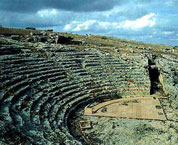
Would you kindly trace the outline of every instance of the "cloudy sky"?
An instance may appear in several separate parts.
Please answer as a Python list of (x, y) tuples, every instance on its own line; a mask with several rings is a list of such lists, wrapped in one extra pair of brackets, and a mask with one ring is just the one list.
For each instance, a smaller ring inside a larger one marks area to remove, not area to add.
[(158, 43), (172, 45), (178, 45), (178, 26), (177, 22), (178, 18), (178, 0), (0, 0), (0, 24), (6, 27), (19, 27), (17, 28), (26, 27), (34, 27), (42, 29), (53, 29), (57, 31), (66, 32), (70, 32), (80, 34), (93, 34), (111, 36), (133, 40), (155, 43)]

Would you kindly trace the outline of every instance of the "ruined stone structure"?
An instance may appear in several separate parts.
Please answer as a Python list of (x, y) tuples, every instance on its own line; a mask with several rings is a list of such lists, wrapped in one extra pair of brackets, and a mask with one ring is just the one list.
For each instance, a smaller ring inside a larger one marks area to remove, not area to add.
[[(105, 99), (109, 100), (126, 97), (147, 97), (158, 89), (162, 88), (174, 108), (178, 107), (177, 103), (178, 95), (178, 61), (177, 54), (178, 50), (174, 50), (174, 54), (161, 50), (157, 50), (153, 48), (133, 47), (127, 45), (125, 49), (120, 49), (118, 44), (116, 47), (104, 46), (95, 43), (95, 38), (87, 38), (87, 36), (79, 36), (83, 38), (75, 39), (75, 36), (65, 36), (65, 34), (58, 34), (54, 32), (43, 32), (33, 33), (24, 35), (18, 34), (13, 35), (9, 34), (7, 35), (3, 33), (0, 37), (0, 144), (26, 144), (30, 143), (35, 144), (83, 144), (73, 137), (68, 128), (68, 120), (70, 120), (70, 113), (74, 111), (79, 105), (87, 105), (92, 102), (101, 101)], [(107, 43), (112, 40), (106, 40), (101, 38), (97, 41), (101, 40)], [(57, 41), (56, 34), (58, 35)]]

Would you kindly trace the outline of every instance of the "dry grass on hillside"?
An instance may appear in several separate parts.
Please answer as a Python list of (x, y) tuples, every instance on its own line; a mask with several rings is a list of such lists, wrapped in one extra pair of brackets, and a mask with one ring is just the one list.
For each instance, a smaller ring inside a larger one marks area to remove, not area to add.
[[(164, 45), (148, 43), (134, 41), (132, 40), (121, 39), (113, 37), (109, 37), (96, 35), (81, 35), (69, 33), (59, 32), (51, 32), (54, 33), (59, 34), (65, 36), (69, 36), (74, 38), (74, 40), (79, 40), (85, 41), (85, 45), (74, 45), (73, 47), (81, 49), (93, 48), (97, 49), (101, 49), (107, 52), (113, 53), (113, 54), (117, 55), (117, 51), (115, 50), (119, 50), (120, 52), (129, 53), (130, 51), (130, 49), (132, 49), (136, 52), (140, 52), (144, 51), (144, 48), (150, 48), (149, 52), (155, 53), (168, 54), (176, 56), (178, 55), (178, 50), (177, 50), (174, 52), (165, 51), (165, 48), (172, 50), (173, 46)], [(0, 35), (10, 36), (11, 35), (28, 35), (32, 32), (34, 33), (32, 34), (37, 34), (41, 32), (43, 30), (37, 30), (23, 29), (5, 28), (0, 28)]]
[(5, 28), (0, 28), (0, 35), (10, 36), (11, 35), (29, 35), (32, 31), (34, 33), (38, 33), (39, 31), (40, 30), (35, 30), (23, 29), (19, 29)]

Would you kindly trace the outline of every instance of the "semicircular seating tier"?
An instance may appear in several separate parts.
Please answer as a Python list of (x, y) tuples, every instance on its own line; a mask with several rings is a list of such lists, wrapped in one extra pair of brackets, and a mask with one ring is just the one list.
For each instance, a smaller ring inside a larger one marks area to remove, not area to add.
[[(0, 136), (3, 136), (3, 142), (19, 144), (23, 140), (36, 144), (82, 144), (70, 134), (68, 127), (68, 121), (70, 112), (75, 109), (78, 105), (87, 103), (96, 99), (110, 98), (117, 98), (131, 96), (146, 96), (150, 95), (150, 80), (147, 67), (143, 64), (131, 60), (133, 59), (123, 59), (117, 56), (109, 55), (97, 49), (87, 49), (83, 50), (67, 47), (62, 47), (54, 49), (46, 49), (45, 53), (50, 55), (43, 55), (43, 52), (39, 51), (33, 51), (27, 48), (23, 48), (24, 51), (15, 53), (8, 53), (11, 51), (5, 51), (0, 54), (0, 117), (1, 130)], [(145, 59), (147, 66), (149, 61)], [(11, 49), (10, 47), (6, 49)]]

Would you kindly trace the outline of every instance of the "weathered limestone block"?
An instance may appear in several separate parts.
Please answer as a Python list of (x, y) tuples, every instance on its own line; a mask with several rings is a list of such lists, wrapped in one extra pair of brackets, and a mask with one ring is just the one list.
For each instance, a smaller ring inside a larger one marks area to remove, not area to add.
[(157, 61), (157, 65), (160, 70), (161, 73), (160, 74), (159, 78), (160, 82), (162, 85), (164, 93), (168, 96), (169, 96), (170, 100), (172, 104), (170, 104), (176, 108), (178, 108), (178, 81), (177, 77), (178, 73), (177, 67), (178, 69), (178, 60), (176, 61), (177, 60), (172, 61), (166, 58), (162, 58)]

